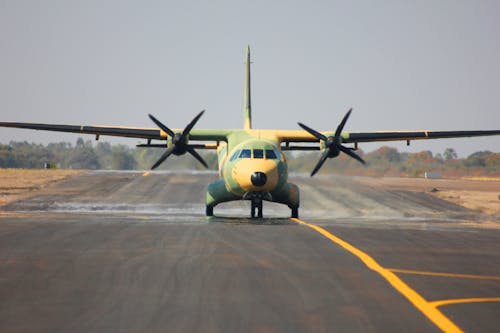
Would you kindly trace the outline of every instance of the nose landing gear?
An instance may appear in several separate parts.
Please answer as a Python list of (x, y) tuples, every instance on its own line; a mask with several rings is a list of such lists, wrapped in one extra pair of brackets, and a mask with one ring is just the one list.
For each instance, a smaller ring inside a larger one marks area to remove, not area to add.
[(244, 200), (250, 200), (251, 202), (251, 217), (253, 218), (257, 217), (258, 218), (262, 218), (263, 216), (263, 201), (265, 200), (272, 201), (272, 197), (270, 193), (266, 192), (247, 192), (243, 197)]
[(261, 218), (263, 217), (263, 202), (261, 198), (252, 198), (251, 203), (251, 218), (255, 218), (256, 210), (258, 211), (257, 214), (258, 216), (256, 217)]

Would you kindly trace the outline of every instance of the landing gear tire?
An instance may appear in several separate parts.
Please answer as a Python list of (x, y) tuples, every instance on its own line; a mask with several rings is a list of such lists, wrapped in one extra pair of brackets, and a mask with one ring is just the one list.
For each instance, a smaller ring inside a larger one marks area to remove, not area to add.
[(294, 218), (298, 218), (299, 216), (298, 211), (298, 207), (294, 208), (291, 208), (291, 217)]
[(206, 216), (213, 216), (213, 207), (211, 206), (206, 206)]

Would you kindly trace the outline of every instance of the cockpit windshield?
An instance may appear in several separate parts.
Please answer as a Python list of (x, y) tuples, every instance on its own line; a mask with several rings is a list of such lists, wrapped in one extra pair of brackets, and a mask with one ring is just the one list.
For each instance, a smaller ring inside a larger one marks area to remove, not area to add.
[(258, 159), (279, 159), (279, 152), (273, 149), (240, 149), (242, 150), (237, 150), (232, 156), (230, 160), (231, 161), (235, 160), (236, 158), (243, 159), (251, 158)]
[(253, 152), (253, 157), (257, 159), (261, 159), (264, 158), (264, 150), (262, 149), (254, 149)]
[(239, 155), (240, 154), (240, 150), (238, 150), (231, 156), (230, 161), (234, 161)]
[(249, 149), (243, 149), (240, 154), (239, 157), (240, 158), (251, 158), (251, 150)]
[(275, 150), (270, 149), (266, 149), (265, 151), (266, 157), (266, 159), (277, 159), (277, 157), (274, 151)]

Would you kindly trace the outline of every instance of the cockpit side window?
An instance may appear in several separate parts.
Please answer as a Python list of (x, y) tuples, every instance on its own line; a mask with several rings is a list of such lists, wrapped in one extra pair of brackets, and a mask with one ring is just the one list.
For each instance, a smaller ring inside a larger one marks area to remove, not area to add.
[(251, 158), (251, 150), (249, 149), (242, 149), (240, 154), (239, 157), (240, 158)]
[(264, 158), (264, 150), (262, 149), (254, 149), (253, 152), (253, 157), (256, 159), (260, 159)]
[(265, 151), (266, 157), (266, 159), (277, 159), (277, 157), (274, 151), (275, 150), (270, 149), (266, 149)]
[(231, 156), (230, 161), (234, 161), (239, 155), (240, 154), (240, 150), (238, 150)]

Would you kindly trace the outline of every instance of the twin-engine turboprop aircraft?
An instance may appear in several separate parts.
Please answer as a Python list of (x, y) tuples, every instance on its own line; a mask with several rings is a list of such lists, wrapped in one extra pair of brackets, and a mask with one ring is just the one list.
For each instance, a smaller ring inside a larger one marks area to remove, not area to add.
[[(402, 140), (408, 143), (412, 140), (495, 135), (500, 135), (500, 130), (480, 131), (388, 131), (366, 132), (344, 132), (343, 129), (351, 113), (350, 109), (343, 118), (335, 131), (319, 132), (301, 123), (297, 123), (304, 130), (263, 130), (253, 129), (251, 123), (250, 63), (250, 48), (246, 48), (246, 74), (244, 98), (244, 129), (226, 130), (216, 129), (212, 130), (194, 129), (195, 125), (205, 111), (201, 111), (184, 129), (171, 129), (150, 114), (149, 118), (160, 128), (136, 128), (113, 126), (61, 125), (32, 123), (0, 122), (0, 126), (9, 127), (90, 134), (96, 135), (96, 140), (101, 135), (119, 136), (146, 139), (148, 143), (137, 145), (141, 147), (157, 147), (164, 148), (165, 152), (152, 168), (156, 168), (172, 154), (177, 155), (190, 154), (206, 167), (204, 159), (197, 153), (196, 149), (217, 149), (220, 180), (208, 185), (206, 196), (206, 216), (213, 216), (214, 207), (220, 203), (236, 200), (251, 200), (251, 217), (263, 217), (262, 201), (271, 201), (287, 205), (291, 210), (291, 217), (297, 217), (300, 203), (298, 187), (288, 181), (287, 161), (281, 151), (290, 150), (321, 150), (321, 156), (310, 176), (316, 174), (327, 159), (337, 157), (340, 153), (344, 153), (364, 164), (364, 160), (355, 153), (359, 142), (390, 141)], [(162, 140), (161, 144), (151, 142), (153, 140)], [(345, 147), (346, 143), (352, 143), (354, 147)], [(310, 143), (307, 145), (297, 145), (297, 143)]]

